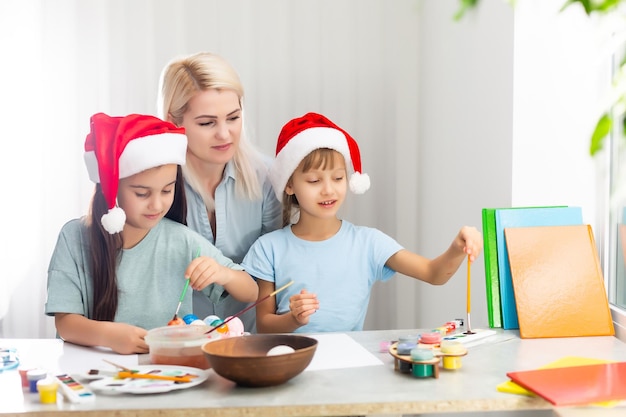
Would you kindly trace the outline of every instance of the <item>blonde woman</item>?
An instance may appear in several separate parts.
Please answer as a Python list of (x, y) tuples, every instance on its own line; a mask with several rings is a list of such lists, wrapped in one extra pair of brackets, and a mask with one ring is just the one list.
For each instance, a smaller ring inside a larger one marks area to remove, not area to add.
[[(158, 105), (161, 118), (184, 128), (188, 141), (186, 164), (183, 169), (187, 202), (187, 225), (201, 234), (235, 262), (240, 262), (258, 237), (281, 226), (281, 205), (276, 196), (267, 175), (271, 159), (258, 152), (247, 139), (244, 127), (244, 91), (239, 76), (231, 65), (221, 57), (211, 53), (202, 52), (176, 59), (168, 63), (161, 74)], [(243, 309), (247, 305), (230, 298), (215, 305), (194, 291), (194, 313), (201, 319), (213, 314), (223, 319)], [(256, 332), (254, 308), (241, 317), (246, 331)]]

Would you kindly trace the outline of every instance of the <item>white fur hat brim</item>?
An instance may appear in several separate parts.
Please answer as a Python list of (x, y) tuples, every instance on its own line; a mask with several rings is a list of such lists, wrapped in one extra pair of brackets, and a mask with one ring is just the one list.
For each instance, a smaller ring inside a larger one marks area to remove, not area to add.
[(344, 156), (347, 166), (352, 166), (349, 150), (344, 134), (340, 131), (333, 128), (325, 127), (316, 127), (303, 130), (289, 140), (278, 154), (270, 167), (269, 176), (271, 182), (275, 193), (278, 199), (281, 200), (286, 186), (289, 179), (300, 163), (308, 154), (317, 149), (326, 148), (333, 149), (339, 152)]

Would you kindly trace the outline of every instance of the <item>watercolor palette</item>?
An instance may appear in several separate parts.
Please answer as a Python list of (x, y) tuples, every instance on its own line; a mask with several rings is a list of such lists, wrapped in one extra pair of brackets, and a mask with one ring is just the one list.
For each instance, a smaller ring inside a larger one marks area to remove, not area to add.
[(192, 382), (179, 382), (160, 380), (107, 377), (90, 383), (89, 386), (93, 389), (105, 393), (120, 393), (145, 394), (160, 393), (190, 388), (199, 385), (208, 379), (209, 371), (190, 367), (170, 365), (139, 365), (132, 368), (140, 373), (147, 373), (166, 376), (191, 376)]
[(461, 343), (466, 347), (482, 343), (484, 339), (491, 336), (496, 335), (496, 331), (491, 329), (472, 329), (473, 334), (466, 334), (462, 332), (457, 333), (448, 335), (442, 337), (442, 341), (448, 340), (451, 341), (457, 341)]

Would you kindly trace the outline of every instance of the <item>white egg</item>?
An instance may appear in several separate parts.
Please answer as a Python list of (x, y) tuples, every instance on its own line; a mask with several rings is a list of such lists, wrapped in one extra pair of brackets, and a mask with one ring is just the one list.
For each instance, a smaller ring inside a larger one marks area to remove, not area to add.
[(267, 356), (281, 355), (284, 354), (292, 353), (295, 351), (292, 347), (285, 345), (277, 345), (269, 350), (267, 353)]

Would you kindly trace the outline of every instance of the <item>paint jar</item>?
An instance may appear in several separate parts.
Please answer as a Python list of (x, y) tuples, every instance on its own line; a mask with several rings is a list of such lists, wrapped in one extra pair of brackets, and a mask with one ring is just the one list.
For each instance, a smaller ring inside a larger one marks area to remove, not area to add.
[(411, 359), (416, 362), (412, 366), (412, 372), (415, 377), (421, 377), (419, 378), (429, 377), (433, 376), (433, 367), (436, 364), (428, 363), (418, 363), (424, 361), (429, 361), (433, 359), (434, 355), (431, 349), (419, 348), (415, 348), (411, 350)]
[(441, 353), (443, 356), (443, 368), (453, 370), (461, 368), (462, 364), (461, 361), (461, 356), (465, 355), (467, 351), (465, 347), (459, 342), (455, 341), (446, 341), (441, 344)]
[(427, 344), (436, 344), (441, 342), (442, 338), (442, 334), (437, 331), (433, 331), (435, 332), (430, 332), (422, 333), (420, 339), (420, 343)]
[[(411, 350), (415, 348), (418, 345), (414, 342), (403, 342), (397, 344), (397, 355), (410, 355)], [(411, 363), (407, 362), (408, 361), (401, 360), (399, 364), (399, 371), (403, 373), (410, 373), (412, 367)]]
[(56, 404), (57, 400), (57, 395), (58, 383), (56, 379), (47, 377), (36, 382), (37, 391), (39, 392), (40, 402), (46, 404)]
[(19, 368), (18, 371), (21, 379), (21, 383), (23, 388), (29, 388), (29, 382), (27, 376), (27, 372), (31, 370), (33, 368)]
[(27, 371), (26, 374), (29, 386), (29, 391), (32, 393), (37, 393), (37, 381), (41, 380), (47, 377), (47, 373), (45, 370), (37, 368), (38, 369), (32, 369)]
[(408, 342), (417, 344), (419, 339), (419, 335), (417, 334), (407, 334), (409, 335), (404, 335), (399, 337), (398, 339), (398, 343)]

